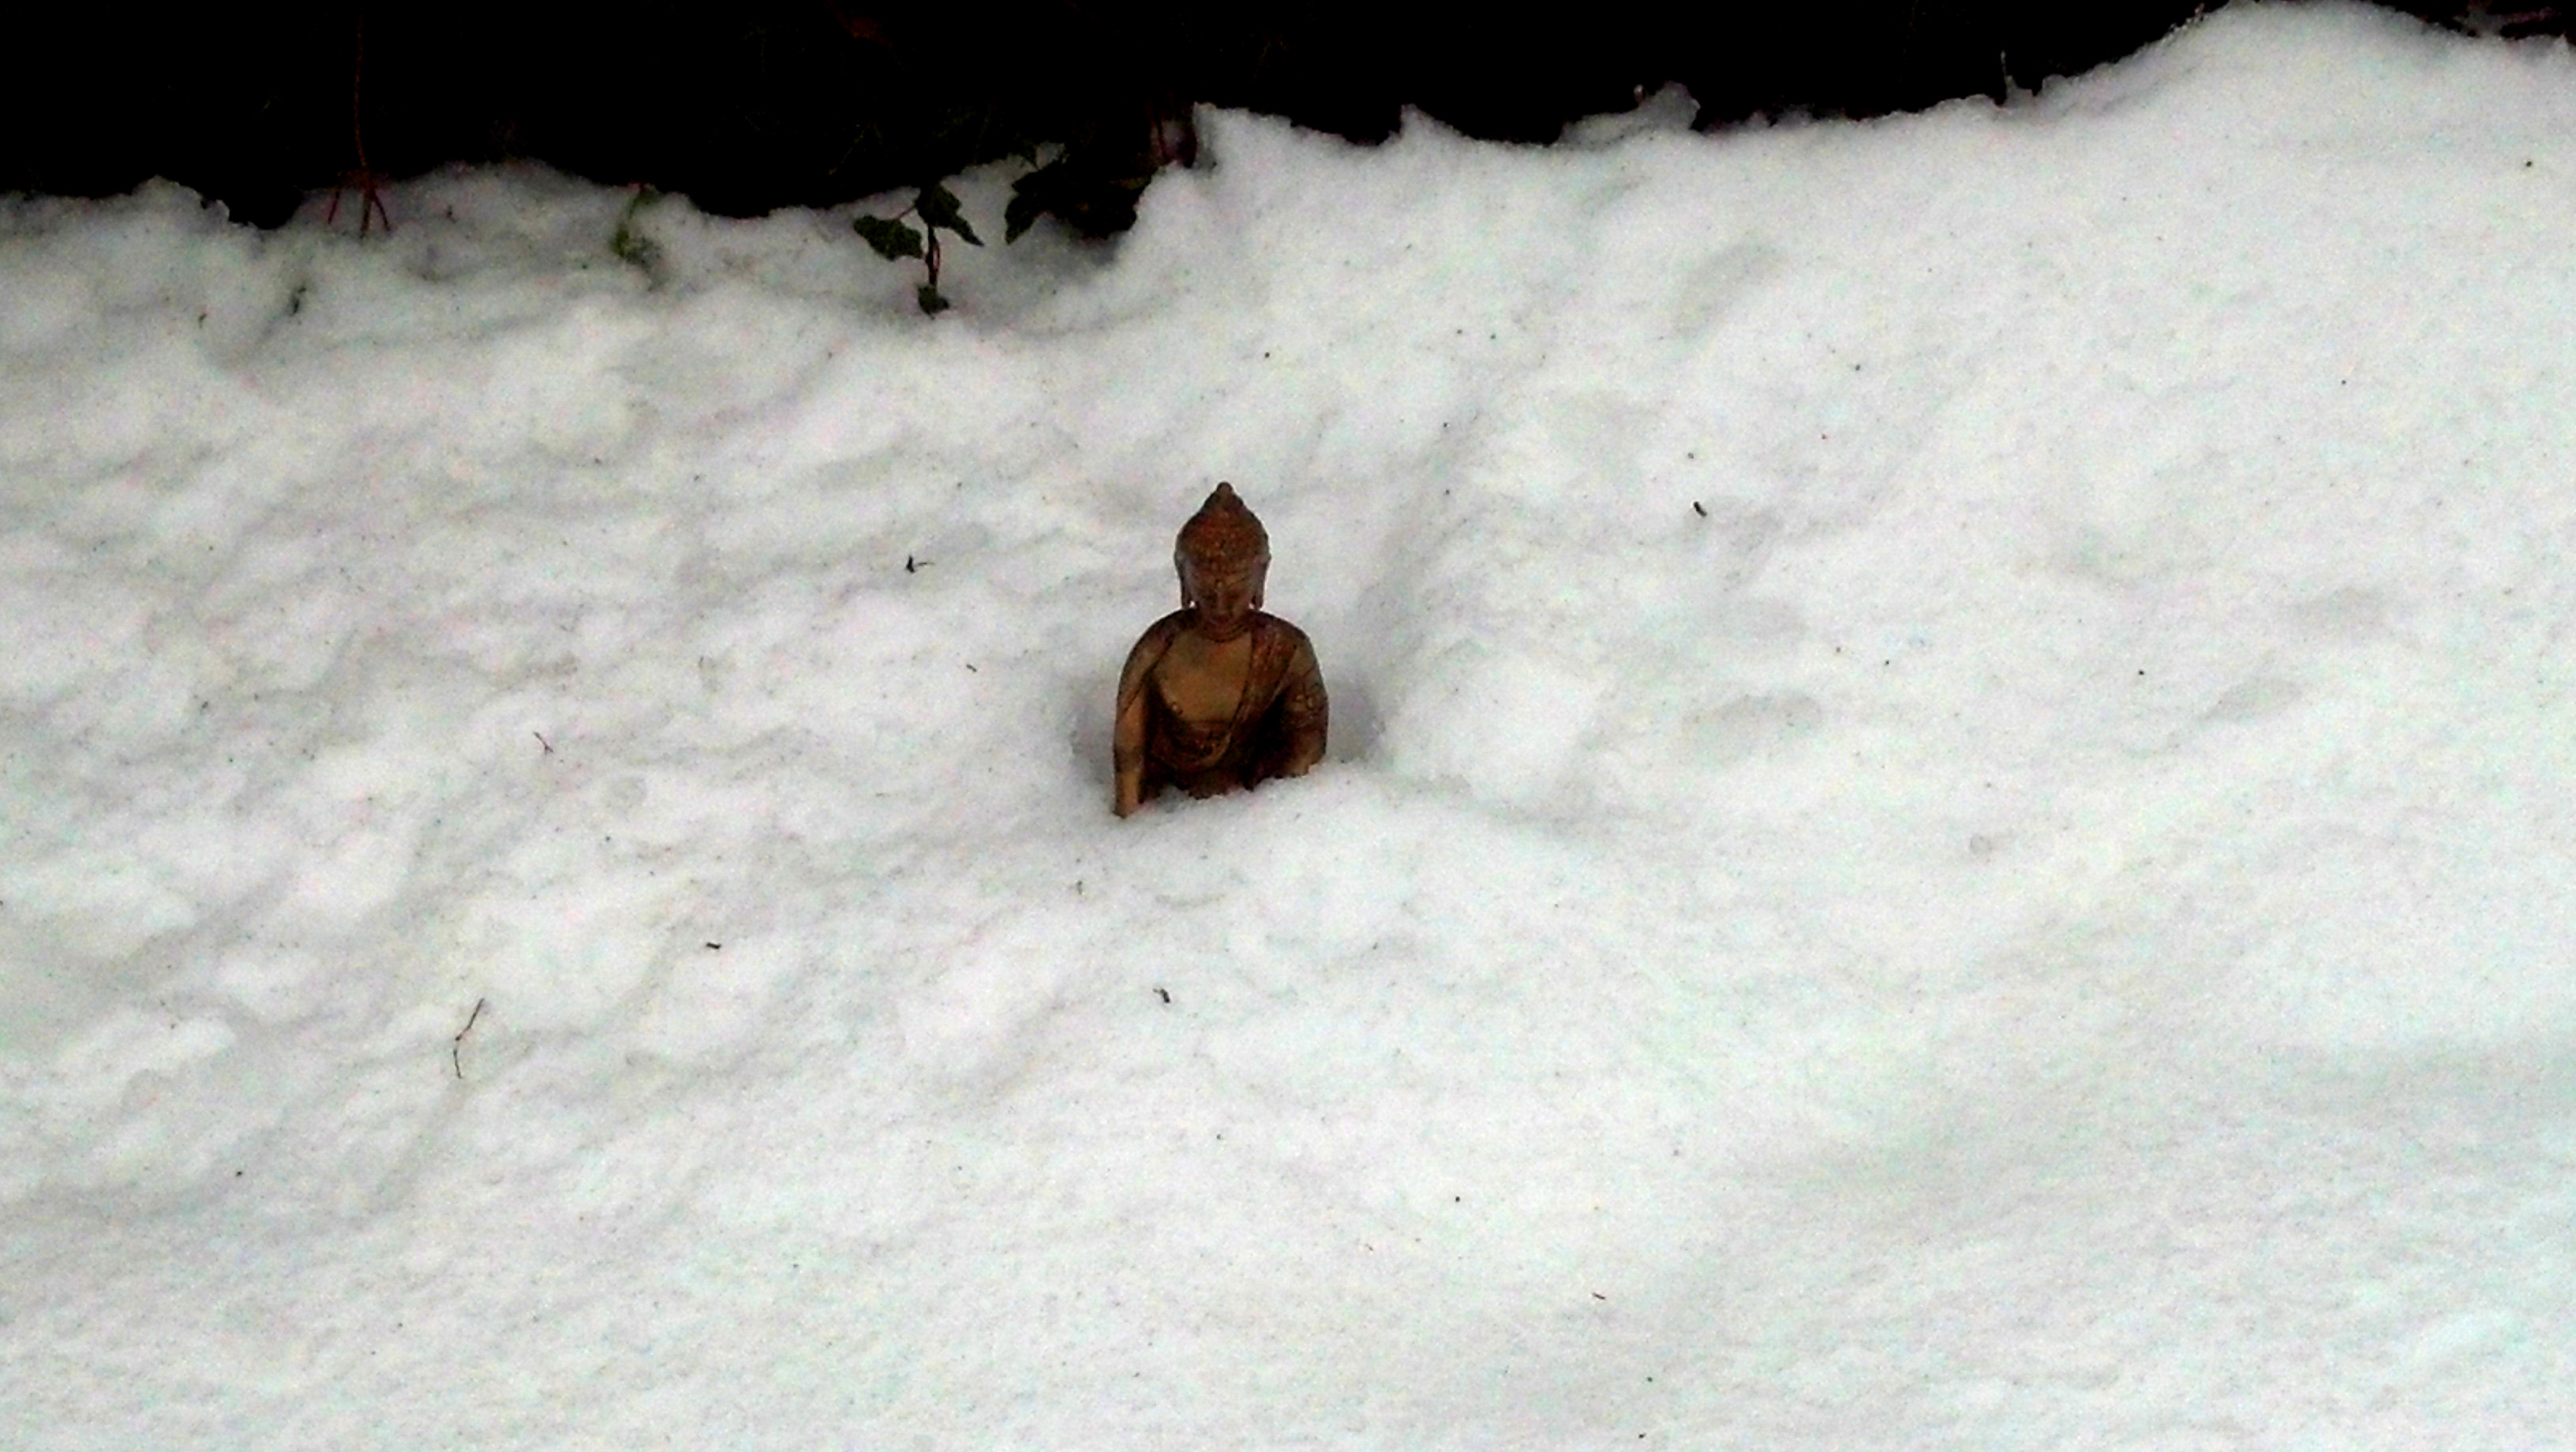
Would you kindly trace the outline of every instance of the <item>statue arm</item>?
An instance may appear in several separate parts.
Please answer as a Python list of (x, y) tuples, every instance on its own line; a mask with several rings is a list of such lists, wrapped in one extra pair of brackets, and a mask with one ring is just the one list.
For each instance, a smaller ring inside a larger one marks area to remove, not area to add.
[(1147, 691), (1152, 674), (1171, 644), (1178, 616), (1156, 622), (1134, 646), (1122, 670), (1115, 707), (1113, 730), (1113, 809), (1120, 818), (1131, 815), (1141, 806), (1144, 764), (1149, 726)]
[(1113, 811), (1122, 818), (1133, 814), (1141, 807), (1144, 748), (1147, 726), (1146, 708), (1142, 691), (1122, 700), (1116, 716), (1113, 741)]
[(1281, 699), (1281, 722), (1284, 729), (1286, 751), (1280, 767), (1283, 776), (1301, 776), (1321, 760), (1326, 750), (1329, 720), (1329, 700), (1311, 644), (1299, 637), (1285, 676)]

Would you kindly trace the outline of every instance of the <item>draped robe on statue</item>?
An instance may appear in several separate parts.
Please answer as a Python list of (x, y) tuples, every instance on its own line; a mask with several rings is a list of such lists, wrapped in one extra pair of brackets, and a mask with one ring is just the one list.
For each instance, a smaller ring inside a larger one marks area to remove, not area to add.
[(1327, 730), (1328, 703), (1316, 659), (1305, 633), (1282, 619), (1258, 611), (1250, 617), (1251, 650), (1244, 689), (1231, 719), (1194, 723), (1180, 717), (1159, 689), (1155, 669), (1193, 616), (1182, 610), (1158, 620), (1136, 644), (1122, 673), (1117, 700), (1121, 716), (1142, 695), (1147, 717), (1142, 792), (1148, 798), (1163, 785), (1176, 786), (1197, 798), (1248, 786), (1285, 774), (1290, 762), (1321, 754)]

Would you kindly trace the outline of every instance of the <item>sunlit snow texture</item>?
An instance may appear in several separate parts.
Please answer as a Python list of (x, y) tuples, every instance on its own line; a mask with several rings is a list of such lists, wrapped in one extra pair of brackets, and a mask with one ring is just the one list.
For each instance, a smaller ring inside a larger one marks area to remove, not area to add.
[[(1210, 164), (1156, 180), (1128, 237), (953, 249), (937, 321), (836, 212), (730, 223), (663, 199), (634, 212), (640, 267), (609, 248), (633, 194), (524, 170), (446, 174), (395, 190), (391, 239), (319, 217), (262, 236), (166, 186), (112, 202), (0, 201), (0, 1446), (66, 1448), (2543, 1448), (2576, 1428), (2576, 63), (2557, 43), (2470, 42), (2357, 8), (2233, 8), (2110, 72), (1917, 117), (1692, 135), (1677, 96), (1539, 150), (1468, 143), (1424, 121), (1372, 151), (1234, 113), (1205, 117)], [(1276, 553), (1268, 604), (1313, 635), (1335, 700), (1332, 755), (1309, 779), (1112, 818), (1108, 697), (1127, 645), (1174, 602), (1172, 532), (1219, 478), (1262, 512)], [(968, 216), (996, 233), (1007, 168), (966, 180)]]

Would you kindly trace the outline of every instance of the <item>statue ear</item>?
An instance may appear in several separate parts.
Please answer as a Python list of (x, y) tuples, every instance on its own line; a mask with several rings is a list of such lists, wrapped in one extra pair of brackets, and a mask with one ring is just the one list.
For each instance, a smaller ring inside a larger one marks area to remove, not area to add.
[(1195, 604), (1188, 567), (1186, 561), (1176, 556), (1175, 563), (1176, 574), (1179, 584), (1181, 608), (1185, 610), (1193, 608)]

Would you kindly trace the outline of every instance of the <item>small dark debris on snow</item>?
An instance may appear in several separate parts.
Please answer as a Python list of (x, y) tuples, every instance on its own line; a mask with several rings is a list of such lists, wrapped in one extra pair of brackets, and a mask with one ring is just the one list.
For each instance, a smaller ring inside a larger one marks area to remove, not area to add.
[(488, 999), (478, 998), (463, 1026), (453, 1038), (451, 1048), (451, 1061), (457, 1078), (462, 1081), (461, 1058), (462, 1042), (475, 1025), (487, 1004)]

